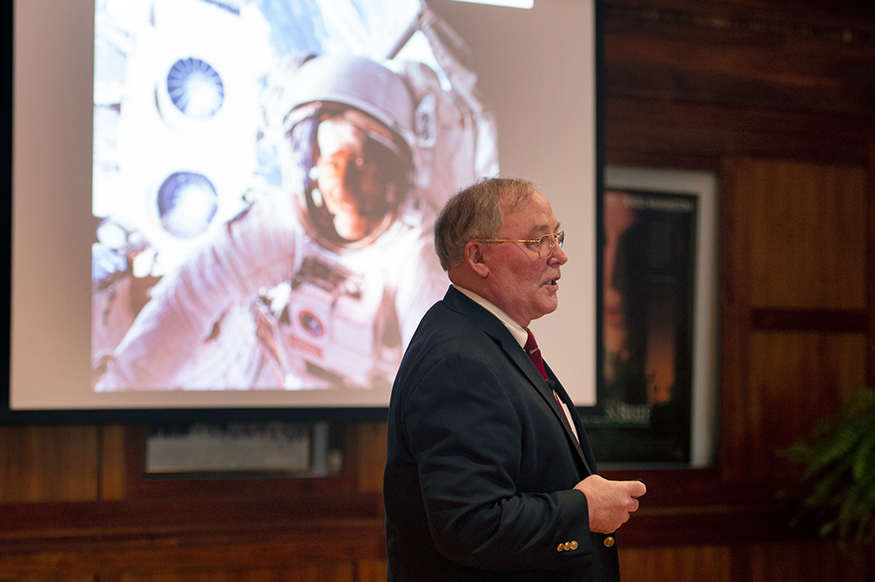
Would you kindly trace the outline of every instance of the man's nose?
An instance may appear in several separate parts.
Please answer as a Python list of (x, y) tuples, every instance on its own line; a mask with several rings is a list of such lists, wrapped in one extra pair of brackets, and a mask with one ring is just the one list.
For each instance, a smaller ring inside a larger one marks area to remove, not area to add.
[(568, 260), (568, 256), (562, 247), (556, 245), (553, 253), (550, 258), (548, 262), (557, 263), (561, 265), (565, 264)]

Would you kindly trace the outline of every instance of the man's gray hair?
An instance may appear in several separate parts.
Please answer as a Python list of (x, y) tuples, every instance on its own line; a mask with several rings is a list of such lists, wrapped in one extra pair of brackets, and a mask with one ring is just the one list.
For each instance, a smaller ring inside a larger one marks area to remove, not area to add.
[(500, 233), (505, 215), (530, 198), (538, 191), (535, 185), (528, 180), (512, 178), (493, 177), (484, 178), (460, 191), (447, 200), (435, 219), (435, 249), (443, 269), (448, 270), (464, 261), (464, 249), (466, 244), (473, 240), (500, 238)]

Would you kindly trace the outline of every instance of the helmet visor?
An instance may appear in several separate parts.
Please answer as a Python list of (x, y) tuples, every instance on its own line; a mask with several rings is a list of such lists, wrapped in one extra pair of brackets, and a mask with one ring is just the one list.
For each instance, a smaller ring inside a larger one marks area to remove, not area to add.
[(321, 235), (338, 244), (372, 241), (393, 222), (410, 187), (412, 176), (412, 163), (409, 151), (395, 134), (371, 117), (355, 109), (319, 107), (310, 115), (293, 125), (289, 133), (294, 163), (300, 171), (296, 173), (304, 184), (293, 184), (306, 198), (310, 221), (317, 227)]

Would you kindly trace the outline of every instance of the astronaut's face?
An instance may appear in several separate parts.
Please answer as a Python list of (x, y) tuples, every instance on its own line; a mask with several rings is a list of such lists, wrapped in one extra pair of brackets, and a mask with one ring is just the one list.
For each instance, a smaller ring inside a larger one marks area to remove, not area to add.
[[(394, 145), (392, 134), (386, 127), (363, 113), (350, 109), (340, 113), (324, 114), (319, 123), (316, 134), (318, 153), (314, 164), (316, 185), (327, 208), (333, 218), (334, 226), (339, 236), (350, 241), (361, 240), (387, 220), (386, 207), (387, 187), (379, 164), (393, 163), (383, 152), (386, 148)], [(384, 147), (373, 147), (374, 142)]]

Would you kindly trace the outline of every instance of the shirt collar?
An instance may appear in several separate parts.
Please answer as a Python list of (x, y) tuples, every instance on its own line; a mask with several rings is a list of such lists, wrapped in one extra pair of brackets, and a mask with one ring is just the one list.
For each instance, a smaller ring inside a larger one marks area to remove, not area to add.
[(456, 289), (487, 310), (500, 320), (507, 328), (520, 345), (524, 347), (528, 338), (527, 330), (515, 322), (505, 313), (491, 302), (479, 295), (454, 283), (453, 285)]

